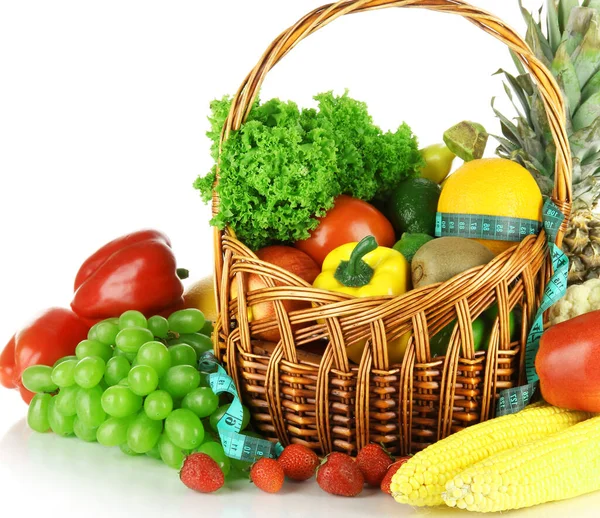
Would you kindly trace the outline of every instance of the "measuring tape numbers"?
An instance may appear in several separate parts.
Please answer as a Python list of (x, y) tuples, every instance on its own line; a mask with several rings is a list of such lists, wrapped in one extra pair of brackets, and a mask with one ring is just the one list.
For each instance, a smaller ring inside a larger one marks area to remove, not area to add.
[(262, 457), (277, 458), (283, 449), (280, 443), (276, 443), (266, 440), (241, 434), (243, 415), (243, 409), (240, 397), (233, 381), (210, 351), (203, 354), (199, 363), (201, 370), (208, 371), (215, 369), (217, 370), (209, 374), (209, 384), (215, 394), (227, 393), (233, 395), (233, 400), (226, 412), (216, 425), (224, 451), (228, 457), (252, 463)]
[(518, 243), (528, 235), (537, 235), (541, 228), (540, 222), (535, 220), (476, 214), (466, 214), (444, 213), (437, 212), (436, 216), (435, 237), (458, 237), (509, 241)]

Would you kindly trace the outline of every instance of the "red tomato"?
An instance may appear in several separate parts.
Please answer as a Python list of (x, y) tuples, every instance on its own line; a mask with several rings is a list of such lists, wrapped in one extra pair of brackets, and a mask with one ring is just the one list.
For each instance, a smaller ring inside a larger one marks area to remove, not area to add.
[(58, 359), (73, 354), (78, 343), (87, 337), (89, 326), (69, 309), (54, 307), (46, 310), (20, 330), (15, 337), (16, 342), (15, 351), (15, 365), (19, 380), (23, 370), (29, 366), (39, 364), (52, 366)]
[(15, 350), (15, 336), (13, 336), (0, 355), (0, 384), (7, 388), (16, 388), (17, 384), (16, 385)]
[(29, 405), (31, 401), (35, 395), (35, 393), (29, 391), (24, 387), (20, 381), (18, 383), (18, 389), (20, 393), (21, 397), (25, 403)]
[(539, 349), (535, 361), (536, 370), (540, 379), (540, 386), (544, 399), (552, 405), (564, 408), (600, 413), (600, 311), (593, 311), (550, 327), (542, 336)]
[(334, 207), (327, 212), (309, 238), (296, 242), (294, 246), (309, 255), (321, 266), (326, 256), (334, 249), (348, 242), (358, 242), (363, 238), (370, 235), (374, 236), (379, 246), (392, 247), (395, 243), (395, 233), (391, 224), (381, 212), (367, 202), (345, 195), (341, 195), (336, 199)]

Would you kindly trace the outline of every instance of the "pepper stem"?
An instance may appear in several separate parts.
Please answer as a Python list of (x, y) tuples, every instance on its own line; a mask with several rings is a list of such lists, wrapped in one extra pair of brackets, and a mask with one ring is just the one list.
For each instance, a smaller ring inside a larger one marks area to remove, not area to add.
[(376, 239), (372, 236), (365, 236), (356, 246), (352, 252), (348, 261), (341, 261), (334, 274), (335, 279), (345, 286), (350, 287), (361, 287), (367, 285), (371, 280), (374, 274), (374, 270), (363, 260), (364, 256), (378, 247)]

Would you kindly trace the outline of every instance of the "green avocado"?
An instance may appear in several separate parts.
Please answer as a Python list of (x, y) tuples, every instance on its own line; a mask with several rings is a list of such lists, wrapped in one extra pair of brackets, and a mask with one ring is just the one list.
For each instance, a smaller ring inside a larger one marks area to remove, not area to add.
[(385, 204), (384, 213), (392, 224), (398, 237), (405, 233), (434, 235), (436, 215), (441, 188), (437, 183), (425, 178), (413, 178), (402, 181), (390, 195)]

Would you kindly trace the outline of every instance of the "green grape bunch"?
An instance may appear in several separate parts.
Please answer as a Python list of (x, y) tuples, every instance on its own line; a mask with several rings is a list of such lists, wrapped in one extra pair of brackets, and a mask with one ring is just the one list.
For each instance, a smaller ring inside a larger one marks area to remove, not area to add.
[[(133, 310), (97, 323), (88, 331), (88, 337), (77, 345), (75, 355), (62, 358), (52, 366), (36, 365), (24, 370), (22, 377), (24, 387), (36, 394), (29, 405), (27, 421), (30, 428), (39, 433), (53, 432), (64, 437), (74, 436), (86, 442), (97, 442), (106, 447), (118, 447), (124, 454), (132, 456), (145, 455), (160, 460), (172, 469), (181, 469), (186, 456), (193, 452), (202, 452), (212, 457), (226, 476), (236, 464), (231, 462), (219, 441), (216, 424), (226, 410), (209, 385), (209, 373), (199, 371), (199, 359), (206, 352), (212, 350), (212, 323), (206, 321), (202, 312), (196, 309), (184, 309), (173, 313), (167, 318), (157, 315), (146, 318), (141, 312)], [(249, 411), (244, 407), (244, 428), (248, 425)]]

